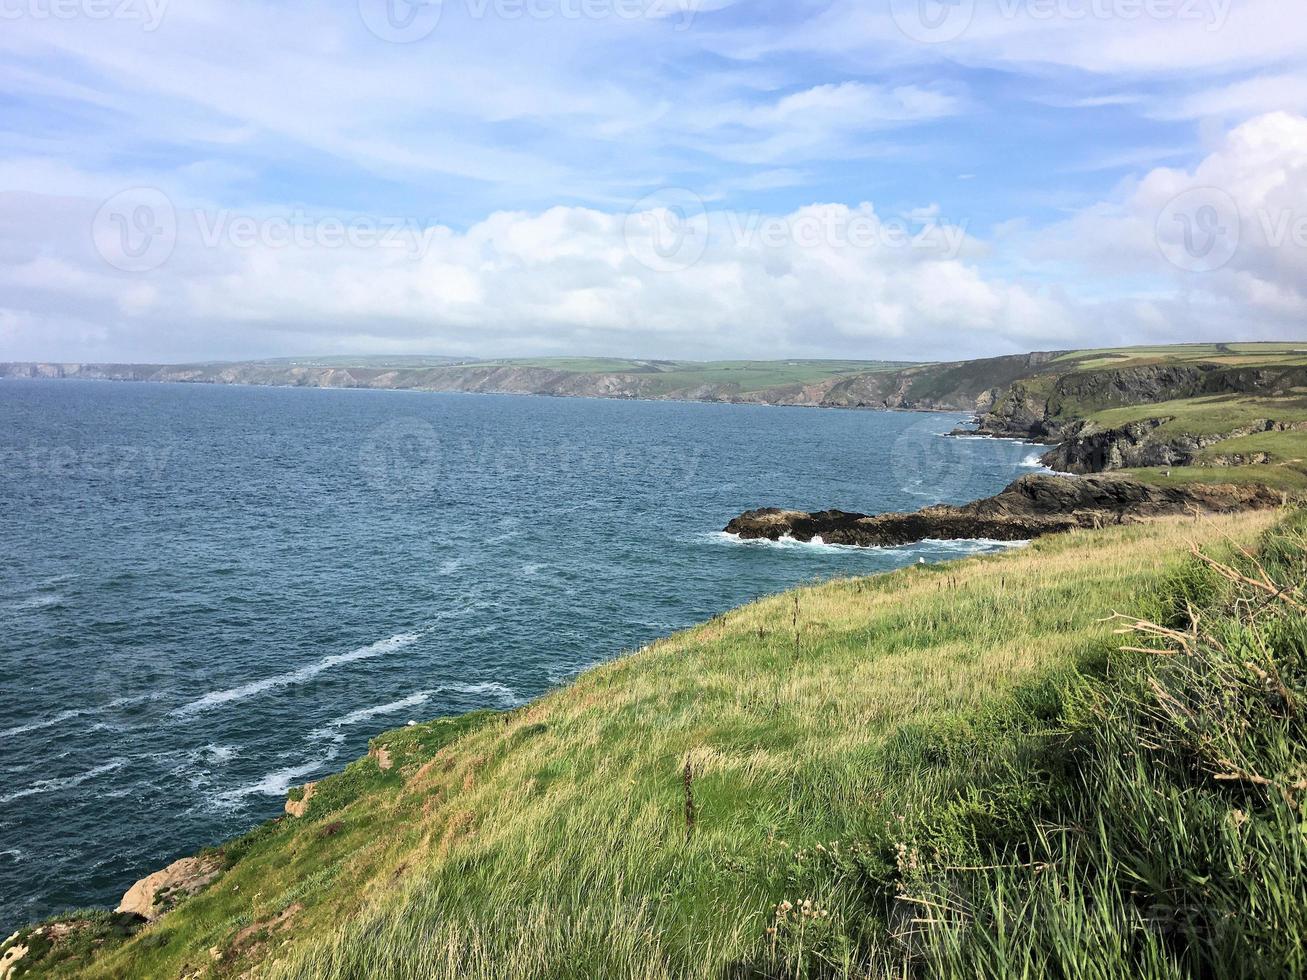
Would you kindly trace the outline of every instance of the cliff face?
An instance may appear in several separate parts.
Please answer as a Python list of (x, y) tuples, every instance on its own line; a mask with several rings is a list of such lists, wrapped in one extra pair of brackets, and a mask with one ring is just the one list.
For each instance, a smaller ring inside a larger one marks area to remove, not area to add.
[[(1193, 465), (1203, 451), (1230, 439), (1267, 432), (1307, 431), (1307, 423), (1263, 419), (1219, 433), (1205, 434), (1184, 434), (1159, 438), (1154, 433), (1170, 419), (1154, 418), (1117, 428), (1097, 430), (1091, 423), (1072, 427), (1068, 436), (1055, 448), (1041, 457), (1041, 462), (1050, 468), (1076, 474), (1097, 473), (1126, 468), (1153, 467), (1175, 467)], [(1213, 456), (1214, 465), (1232, 466), (1266, 462), (1265, 454)]]
[(1229, 367), (1216, 364), (1174, 365), (1162, 364), (1122, 368), (1069, 372), (1062, 375), (1015, 381), (990, 409), (978, 413), (979, 432), (983, 434), (1054, 442), (1077, 433), (1084, 413), (1116, 407), (1154, 403), (1210, 395), (1235, 394), (1265, 396), (1283, 395), (1307, 384), (1307, 365), (1266, 368)]

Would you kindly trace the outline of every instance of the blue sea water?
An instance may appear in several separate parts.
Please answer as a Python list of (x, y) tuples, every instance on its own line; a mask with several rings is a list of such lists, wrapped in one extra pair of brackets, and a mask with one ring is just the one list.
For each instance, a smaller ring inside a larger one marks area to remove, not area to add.
[(886, 550), (736, 542), (719, 531), (737, 512), (763, 505), (876, 512), (963, 501), (997, 491), (1032, 465), (1031, 448), (1018, 443), (943, 438), (960, 416), (408, 392), (15, 381), (0, 383), (0, 928), (75, 906), (114, 903), (135, 878), (280, 813), (288, 787), (332, 771), (365, 752), (368, 737), (406, 721), (523, 703), (594, 664), (757, 597), (801, 583), (1002, 547), (993, 543), (932, 543)]

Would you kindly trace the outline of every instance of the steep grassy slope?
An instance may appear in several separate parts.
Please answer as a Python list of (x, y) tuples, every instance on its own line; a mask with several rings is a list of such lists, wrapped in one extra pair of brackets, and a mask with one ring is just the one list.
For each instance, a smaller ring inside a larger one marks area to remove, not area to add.
[[(376, 739), (373, 754), (317, 787), (304, 817), (271, 823), (220, 851), (227, 870), (217, 883), (95, 961), (87, 976), (237, 975), (256, 964), (273, 977), (606, 977), (863, 975), (899, 970), (906, 957), (923, 958), (903, 936), (906, 905), (894, 896), (927, 862), (912, 850), (930, 827), (951, 855), (976, 844), (976, 827), (1012, 819), (1038, 796), (1044, 728), (1062, 725), (1063, 689), (1080, 669), (1096, 676), (1117, 641), (1104, 618), (1117, 609), (1161, 619), (1173, 616), (1163, 585), (1187, 565), (1187, 541), (1251, 540), (1275, 517), (1262, 512), (1201, 522), (1179, 519), (1047, 539), (1010, 554), (813, 587), (753, 604), (587, 674), (571, 686), (512, 713), (488, 713), (403, 729)], [(995, 774), (1014, 764), (1027, 773), (1030, 799), (985, 796)]]

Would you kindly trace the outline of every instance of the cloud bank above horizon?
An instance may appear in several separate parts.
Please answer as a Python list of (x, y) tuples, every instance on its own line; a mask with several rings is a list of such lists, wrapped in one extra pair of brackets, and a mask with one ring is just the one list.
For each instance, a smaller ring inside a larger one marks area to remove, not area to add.
[(338, 7), (203, 0), (5, 0), (0, 55), (8, 125), (0, 129), (0, 359), (172, 361), (331, 353), (616, 354), (645, 357), (827, 356), (946, 359), (1082, 345), (1307, 338), (1307, 20), (1277, 0), (822, 0), (356, 0)]

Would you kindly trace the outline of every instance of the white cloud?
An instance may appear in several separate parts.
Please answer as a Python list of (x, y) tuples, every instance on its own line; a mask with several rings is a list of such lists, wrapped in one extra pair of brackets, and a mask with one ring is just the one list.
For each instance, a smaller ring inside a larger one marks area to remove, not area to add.
[(1050, 227), (1017, 234), (1009, 244), (1030, 256), (1082, 266), (1103, 290), (1149, 291), (1156, 306), (1171, 312), (1173, 329), (1188, 335), (1191, 323), (1223, 323), (1228, 335), (1300, 336), (1307, 311), (1307, 118), (1284, 111), (1256, 117), (1230, 131), (1212, 152), (1191, 169), (1158, 168), (1123, 187), (1117, 199), (1100, 203)]
[[(303, 248), (234, 238), (239, 216), (205, 214), (200, 221), (185, 207), (178, 207), (178, 240), (165, 265), (137, 275), (122, 274), (95, 254), (88, 231), (96, 205), (83, 201), (79, 221), (68, 221), (67, 202), (25, 195), (0, 196), (0, 224), (10, 232), (2, 244), (13, 259), (0, 273), (9, 312), (4, 357), (69, 356), (175, 357), (171, 344), (199, 356), (339, 350), (367, 336), (369, 349), (451, 350), (499, 354), (593, 349), (661, 354), (740, 355), (818, 354), (929, 351), (946, 342), (949, 351), (977, 353), (1025, 343), (1038, 319), (1045, 337), (1065, 331), (1069, 311), (1015, 283), (988, 279), (972, 261), (984, 249), (961, 228), (930, 225), (933, 209), (922, 209), (913, 222), (884, 219), (870, 206), (816, 205), (781, 216), (712, 213), (697, 227), (710, 232), (701, 250), (682, 263), (672, 247), (666, 272), (646, 264), (646, 237), (667, 232), (663, 226), (632, 224), (626, 214), (559, 206), (540, 213), (496, 212), (462, 232), (443, 227), (401, 230), (397, 247), (323, 245), (319, 232), (307, 233)], [(106, 324), (103, 336), (88, 338), (81, 325), (93, 315)], [(24, 240), (24, 228), (57, 228), (40, 241)], [(210, 248), (203, 245), (201, 227), (223, 228)]]

